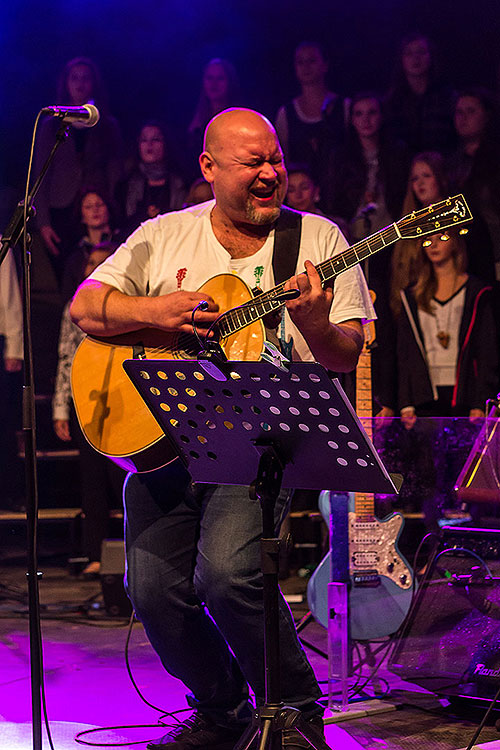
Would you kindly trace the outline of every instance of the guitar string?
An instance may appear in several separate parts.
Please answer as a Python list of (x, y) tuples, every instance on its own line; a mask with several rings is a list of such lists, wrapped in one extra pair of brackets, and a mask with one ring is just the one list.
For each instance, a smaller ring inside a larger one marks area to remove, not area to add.
[[(323, 282), (328, 280), (396, 241), (401, 235), (407, 225), (411, 226), (417, 222), (417, 229), (421, 229), (419, 236), (427, 234), (436, 228), (431, 216), (445, 206), (449, 205), (458, 198), (463, 200), (462, 195), (452, 199), (447, 199), (441, 202), (419, 210), (401, 219), (367, 238), (360, 241), (335, 257), (322, 262), (316, 268)], [(234, 309), (224, 313), (216, 323), (224, 336), (230, 335), (253, 322), (263, 317), (268, 313), (283, 306), (284, 302), (277, 302), (273, 305), (273, 297), (283, 290), (284, 284), (280, 284), (273, 289), (259, 296), (258, 300), (253, 299)], [(460, 220), (454, 215), (452, 224), (462, 223), (471, 217), (464, 215)], [(244, 315), (248, 308), (250, 312), (250, 319)], [(422, 223), (420, 218), (427, 215), (427, 221)], [(271, 303), (270, 310), (264, 309), (264, 305)], [(257, 313), (256, 318), (251, 317), (253, 312)], [(243, 323), (238, 319), (243, 315)], [(440, 222), (440, 229), (444, 224)]]

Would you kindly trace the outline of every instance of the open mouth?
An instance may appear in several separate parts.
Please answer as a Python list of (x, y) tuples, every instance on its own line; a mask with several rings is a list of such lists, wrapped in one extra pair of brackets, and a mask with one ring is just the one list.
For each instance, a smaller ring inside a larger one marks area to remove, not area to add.
[(260, 201), (266, 202), (272, 200), (276, 192), (276, 185), (271, 187), (259, 188), (255, 188), (250, 191), (252, 195)]

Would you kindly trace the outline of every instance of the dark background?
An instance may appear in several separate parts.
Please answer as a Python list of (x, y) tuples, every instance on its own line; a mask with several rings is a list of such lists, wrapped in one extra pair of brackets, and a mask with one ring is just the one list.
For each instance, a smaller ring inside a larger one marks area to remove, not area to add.
[(496, 73), (500, 56), (499, 0), (412, 2), (408, 0), (352, 0), (348, 2), (281, 0), (211, 0), (133, 0), (52, 0), (48, 3), (25, 0), (2, 1), (0, 7), (1, 119), (0, 183), (20, 187), (25, 173), (33, 122), (40, 107), (55, 103), (57, 75), (67, 60), (81, 54), (96, 60), (109, 91), (112, 113), (118, 118), (129, 143), (135, 137), (139, 124), (149, 117), (161, 117), (181, 132), (191, 117), (199, 93), (201, 70), (212, 56), (231, 58), (240, 73), (245, 103), (273, 117), (278, 106), (295, 93), (292, 65), (293, 46), (305, 38), (322, 41), (331, 55), (330, 88), (347, 95), (371, 87), (383, 92), (390, 82), (398, 41), (405, 34), (416, 29), (429, 35), (438, 48), (442, 72), (455, 87), (478, 83), (497, 88)]

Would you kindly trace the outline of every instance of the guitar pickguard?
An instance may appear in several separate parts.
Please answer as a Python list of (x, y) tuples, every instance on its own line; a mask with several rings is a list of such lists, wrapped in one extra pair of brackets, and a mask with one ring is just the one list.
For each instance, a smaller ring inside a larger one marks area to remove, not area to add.
[(375, 519), (368, 521), (360, 521), (353, 512), (349, 512), (349, 572), (352, 577), (356, 577), (364, 571), (386, 576), (402, 589), (409, 589), (412, 584), (412, 573), (396, 548), (396, 541), (399, 535), (404, 519), (398, 514), (393, 514), (382, 521)]

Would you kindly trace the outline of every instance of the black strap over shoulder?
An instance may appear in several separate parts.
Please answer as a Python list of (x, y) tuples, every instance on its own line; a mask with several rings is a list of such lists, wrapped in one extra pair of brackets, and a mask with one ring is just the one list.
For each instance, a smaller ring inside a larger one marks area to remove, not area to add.
[(276, 285), (280, 284), (295, 275), (298, 258), (301, 237), (302, 215), (298, 212), (287, 207), (283, 206), (279, 217), (275, 226), (275, 233), (272, 262), (275, 281)]

